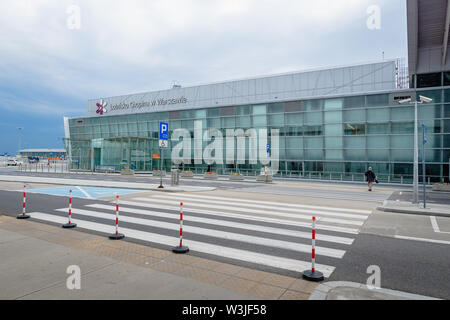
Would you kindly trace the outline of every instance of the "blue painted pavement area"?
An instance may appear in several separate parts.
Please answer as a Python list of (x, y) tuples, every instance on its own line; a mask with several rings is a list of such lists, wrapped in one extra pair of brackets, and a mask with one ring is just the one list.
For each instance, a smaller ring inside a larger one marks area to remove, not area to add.
[(72, 190), (72, 197), (75, 197), (89, 199), (94, 199), (104, 197), (137, 193), (142, 192), (145, 190), (130, 189), (114, 188), (100, 187), (78, 186), (66, 186), (62, 187), (47, 188), (31, 189), (27, 189), (26, 192), (29, 193), (36, 193), (52, 195), (61, 196), (69, 196), (70, 190)]

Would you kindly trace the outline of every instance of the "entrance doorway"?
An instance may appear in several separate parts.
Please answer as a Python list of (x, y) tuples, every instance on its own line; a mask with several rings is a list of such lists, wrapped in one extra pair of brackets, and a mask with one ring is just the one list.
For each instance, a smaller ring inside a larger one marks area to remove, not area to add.
[(94, 148), (94, 168), (96, 168), (96, 167), (101, 165), (101, 148)]

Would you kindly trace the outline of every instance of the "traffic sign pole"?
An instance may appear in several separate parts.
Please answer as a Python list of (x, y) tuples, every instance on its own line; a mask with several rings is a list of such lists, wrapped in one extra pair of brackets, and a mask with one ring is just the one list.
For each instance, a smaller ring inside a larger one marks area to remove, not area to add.
[(159, 131), (159, 145), (161, 158), (160, 161), (160, 185), (158, 188), (162, 189), (163, 187), (164, 189), (162, 179), (163, 175), (162, 171), (163, 169), (163, 163), (164, 159), (163, 154), (163, 148), (169, 147), (168, 146), (168, 137), (169, 127), (168, 123), (162, 122), (160, 122)]
[(161, 146), (160, 149), (160, 156), (161, 154), (160, 161), (160, 185), (161, 186), (157, 187), (161, 189), (164, 188), (163, 185), (163, 176), (162, 172), (163, 166), (163, 154)]

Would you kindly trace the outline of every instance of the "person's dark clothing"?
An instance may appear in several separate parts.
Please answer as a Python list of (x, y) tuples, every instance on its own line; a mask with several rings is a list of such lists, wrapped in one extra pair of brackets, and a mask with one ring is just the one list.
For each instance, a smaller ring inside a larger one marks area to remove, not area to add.
[(376, 179), (376, 177), (373, 171), (369, 170), (365, 173), (365, 174), (367, 182), (374, 182)]

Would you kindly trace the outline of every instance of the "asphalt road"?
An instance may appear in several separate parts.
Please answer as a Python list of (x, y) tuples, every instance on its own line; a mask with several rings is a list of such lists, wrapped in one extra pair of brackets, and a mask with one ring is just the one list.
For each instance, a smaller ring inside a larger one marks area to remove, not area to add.
[(357, 238), (344, 257), (338, 263), (335, 271), (329, 279), (331, 281), (350, 281), (365, 284), (370, 275), (366, 273), (369, 266), (374, 265), (379, 266), (381, 270), (381, 287), (396, 290), (444, 299), (450, 299), (450, 246), (448, 245), (397, 239), (390, 237), (366, 234), (361, 233)]

